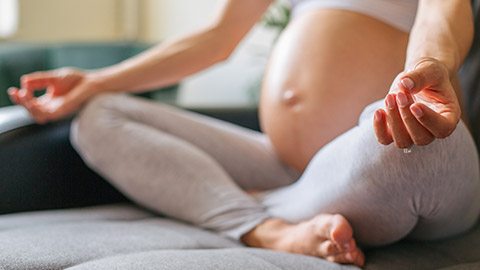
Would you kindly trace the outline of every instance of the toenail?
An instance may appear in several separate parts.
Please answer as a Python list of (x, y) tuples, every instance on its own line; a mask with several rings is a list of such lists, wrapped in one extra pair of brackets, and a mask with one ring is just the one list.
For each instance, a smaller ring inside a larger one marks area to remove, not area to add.
[(346, 243), (344, 244), (343, 245), (344, 250), (345, 249), (349, 249), (351, 247), (350, 243)]
[(354, 255), (353, 257), (352, 253), (346, 253), (345, 257), (348, 261), (353, 262), (354, 260)]

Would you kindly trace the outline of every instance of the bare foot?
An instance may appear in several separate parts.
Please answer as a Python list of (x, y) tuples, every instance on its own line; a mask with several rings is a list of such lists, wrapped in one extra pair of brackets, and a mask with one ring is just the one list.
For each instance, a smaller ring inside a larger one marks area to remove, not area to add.
[(353, 264), (362, 267), (365, 260), (364, 255), (361, 250), (357, 247), (353, 235), (353, 231), (349, 223), (343, 216), (339, 215), (321, 214), (307, 221), (296, 224), (290, 224), (280, 219), (269, 219), (264, 222), (243, 236), (241, 240), (248, 246), (264, 248), (319, 257), (333, 262)]

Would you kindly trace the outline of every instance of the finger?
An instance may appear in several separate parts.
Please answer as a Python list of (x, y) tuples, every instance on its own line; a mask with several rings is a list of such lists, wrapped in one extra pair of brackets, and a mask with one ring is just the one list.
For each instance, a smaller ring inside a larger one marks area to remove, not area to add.
[(49, 121), (48, 120), (47, 114), (39, 104), (35, 102), (32, 102), (27, 109), (36, 122), (40, 124), (43, 124)]
[(9, 97), (14, 104), (19, 104), (19, 101), (17, 97), (18, 89), (19, 88), (11, 87), (7, 90), (7, 92)]
[(23, 89), (19, 89), (17, 96), (17, 97), (22, 104), (24, 104), (30, 101), (34, 98), (33, 92), (27, 90), (22, 88)]
[(13, 98), (16, 102), (16, 104), (26, 107), (24, 96), (26, 96), (23, 94), (22, 96), (22, 92), (21, 89), (19, 89), (15, 88), (15, 91), (12, 91), (12, 100)]
[(57, 74), (53, 71), (38, 71), (32, 73), (23, 75), (20, 79), (22, 83), (27, 83), (46, 82), (54, 82), (54, 80), (57, 76)]
[(434, 86), (442, 80), (442, 78), (448, 78), (448, 71), (444, 65), (438, 61), (434, 59), (426, 58), (426, 59), (419, 61), (412, 70), (407, 71), (404, 75), (400, 77), (398, 85), (400, 89), (413, 94), (418, 92), (425, 88), (429, 88)]
[(455, 129), (458, 123), (459, 119), (456, 113), (452, 112), (444, 112), (440, 114), (434, 111), (425, 105), (420, 103), (416, 103), (411, 106), (410, 110), (417, 120), (437, 138), (445, 138), (449, 136)]
[(397, 148), (406, 148), (408, 147), (413, 143), (405, 127), (400, 115), (396, 101), (396, 94), (388, 94), (386, 98), (386, 104), (387, 120), (392, 136), (394, 143)]
[(375, 112), (374, 116), (374, 120), (373, 122), (375, 134), (378, 142), (384, 145), (388, 145), (393, 142), (393, 139), (387, 124), (387, 117), (385, 111), (381, 109), (379, 109)]
[(397, 102), (399, 110), (401, 117), (410, 137), (414, 144), (419, 146), (428, 144), (434, 140), (433, 134), (422, 125), (415, 117), (411, 112), (410, 107), (414, 102), (412, 97), (409, 93), (399, 92), (397, 95)]

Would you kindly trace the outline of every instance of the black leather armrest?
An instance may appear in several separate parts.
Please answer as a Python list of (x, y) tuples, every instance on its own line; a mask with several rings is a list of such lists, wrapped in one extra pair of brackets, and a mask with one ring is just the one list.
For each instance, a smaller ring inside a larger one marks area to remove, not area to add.
[(0, 214), (25, 211), (85, 206), (113, 202), (125, 201), (126, 199), (109, 184), (86, 166), (71, 146), (69, 142), (69, 119), (45, 125), (36, 125), (23, 108), (16, 106), (9, 107), (0, 108), (0, 127)]
[[(24, 109), (18, 106), (0, 108), (0, 214), (38, 210), (77, 207), (124, 201), (128, 200), (108, 183), (86, 166), (70, 144), (69, 135), (70, 119), (60, 121), (44, 125), (36, 125)], [(199, 109), (195, 111), (248, 127), (254, 129), (258, 129), (258, 122), (255, 108), (247, 109)]]

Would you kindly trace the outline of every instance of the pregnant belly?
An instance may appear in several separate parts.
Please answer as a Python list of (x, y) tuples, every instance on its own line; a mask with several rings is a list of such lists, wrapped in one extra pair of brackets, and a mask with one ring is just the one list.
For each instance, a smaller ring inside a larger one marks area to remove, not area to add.
[[(262, 129), (269, 137), (275, 150), (282, 160), (300, 172), (302, 172), (319, 149), (339, 135), (356, 125), (359, 116), (364, 107), (374, 101), (384, 97), (393, 79), (402, 68), (405, 57), (405, 50), (408, 38), (406, 34), (369, 17), (356, 13), (338, 10), (317, 10), (300, 15), (284, 30), (272, 53), (263, 82), (260, 106), (260, 118)], [(353, 28), (352, 25), (361, 26), (365, 27)]]

